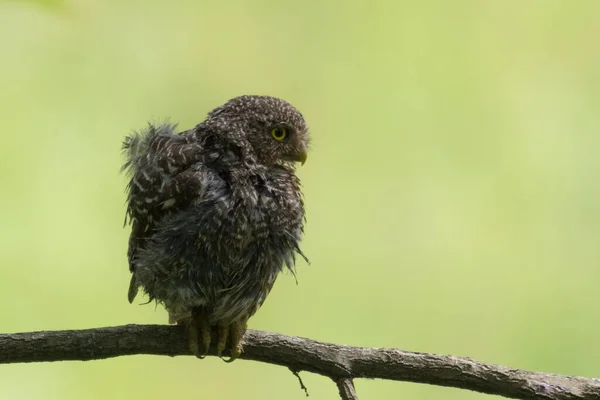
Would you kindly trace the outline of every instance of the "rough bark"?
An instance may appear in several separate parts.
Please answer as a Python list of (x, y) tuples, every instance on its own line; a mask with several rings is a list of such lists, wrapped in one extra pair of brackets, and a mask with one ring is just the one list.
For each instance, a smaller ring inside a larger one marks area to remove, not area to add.
[[(306, 371), (330, 377), (337, 385), (342, 399), (358, 399), (352, 379), (361, 378), (373, 378), (403, 381), (453, 387), (518, 399), (571, 400), (600, 400), (600, 379), (577, 377), (527, 371), (479, 362), (468, 358), (445, 355), (411, 352), (395, 349), (351, 347), (261, 331), (248, 330), (244, 338), (244, 352), (240, 358), (284, 366), (295, 372)], [(82, 330), (34, 332), (11, 334), (0, 334), (0, 363), (19, 363), (76, 360), (86, 361), (138, 354), (146, 354), (171, 356), (190, 355), (184, 330), (177, 326), (147, 325), (126, 325)], [(214, 348), (209, 354), (214, 356)]]

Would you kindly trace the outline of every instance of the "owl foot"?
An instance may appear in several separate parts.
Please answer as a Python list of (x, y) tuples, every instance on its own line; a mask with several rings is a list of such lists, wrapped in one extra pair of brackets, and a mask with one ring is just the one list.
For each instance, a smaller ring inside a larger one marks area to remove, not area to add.
[(209, 350), (211, 342), (211, 328), (208, 316), (208, 314), (202, 310), (194, 310), (192, 313), (192, 317), (188, 327), (188, 342), (190, 350), (197, 357), (201, 359), (205, 358)]
[[(223, 324), (218, 326), (217, 356), (221, 358), (226, 362), (232, 362), (240, 356), (242, 352), (242, 338), (247, 326), (245, 321), (241, 322), (239, 321), (228, 325)], [(228, 343), (230, 347), (230, 359), (225, 359), (221, 356)]]
[(229, 335), (229, 326), (225, 324), (219, 324), (218, 327), (218, 335), (217, 348), (216, 352), (218, 357), (222, 358), (222, 354), (225, 348), (227, 343), (227, 339)]

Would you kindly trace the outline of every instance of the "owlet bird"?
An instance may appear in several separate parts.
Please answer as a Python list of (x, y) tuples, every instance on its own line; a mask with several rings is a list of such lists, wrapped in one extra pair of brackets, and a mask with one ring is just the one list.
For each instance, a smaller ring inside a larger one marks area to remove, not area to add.
[(308, 128), (302, 114), (293, 106), (282, 99), (265, 96), (240, 96), (229, 101), (210, 112), (205, 120), (192, 129), (175, 134), (176, 126), (171, 124), (149, 125), (146, 129), (127, 137), (123, 146), (127, 159), (123, 168), (129, 172), (127, 215), (132, 227), (128, 251), (129, 267), (132, 274), (128, 297), (130, 304), (141, 287), (151, 300), (164, 304), (169, 314), (169, 322), (187, 325), (190, 350), (201, 358), (207, 353), (211, 344), (211, 330), (217, 332), (216, 352), (220, 357), (228, 346), (231, 361), (241, 354), (241, 340), (249, 319), (264, 302), (280, 272), (286, 267), (293, 271), (296, 253), (306, 259), (299, 248), (304, 222), (304, 209), (299, 179), (295, 176), (295, 162), (303, 164), (307, 160)]

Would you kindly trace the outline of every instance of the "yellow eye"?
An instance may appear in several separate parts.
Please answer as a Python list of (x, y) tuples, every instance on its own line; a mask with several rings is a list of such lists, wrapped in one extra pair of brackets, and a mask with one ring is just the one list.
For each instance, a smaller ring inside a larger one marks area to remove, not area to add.
[(287, 128), (283, 127), (275, 127), (271, 132), (273, 138), (279, 141), (280, 141), (286, 138), (288, 133), (287, 130)]

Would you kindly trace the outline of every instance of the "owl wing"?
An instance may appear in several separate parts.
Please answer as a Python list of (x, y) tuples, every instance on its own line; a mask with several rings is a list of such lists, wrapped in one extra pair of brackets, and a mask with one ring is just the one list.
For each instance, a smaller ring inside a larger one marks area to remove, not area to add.
[(128, 295), (129, 302), (133, 302), (138, 290), (135, 273), (136, 255), (139, 250), (143, 249), (147, 241), (155, 232), (156, 226), (166, 216), (189, 205), (197, 197), (201, 190), (201, 183), (198, 176), (191, 167), (199, 161), (201, 154), (201, 145), (189, 131), (178, 134), (174, 133), (175, 125), (166, 124), (155, 126), (150, 124), (145, 130), (127, 137), (123, 145), (127, 160), (123, 167), (131, 176), (127, 189), (127, 219), (132, 226), (129, 242), (128, 254), (129, 268), (132, 274)]

